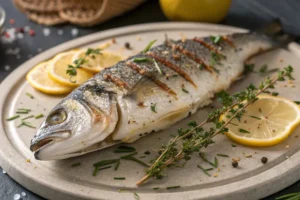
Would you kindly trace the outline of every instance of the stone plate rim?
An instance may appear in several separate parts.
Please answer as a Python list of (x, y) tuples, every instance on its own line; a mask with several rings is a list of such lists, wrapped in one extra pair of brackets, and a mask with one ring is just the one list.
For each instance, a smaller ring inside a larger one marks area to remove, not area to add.
[[(26, 188), (43, 197), (51, 199), (133, 199), (133, 195), (128, 193), (120, 193), (117, 191), (108, 191), (91, 188), (54, 177), (47, 177), (47, 181), (39, 179), (39, 173), (43, 173), (41, 169), (28, 168), (28, 163), (24, 162), (24, 159), (12, 145), (4, 129), (5, 120), (3, 116), (5, 101), (10, 95), (10, 91), (21, 77), (24, 77), (26, 73), (31, 67), (40, 62), (48, 59), (60, 52), (70, 49), (86, 45), (109, 38), (131, 34), (136, 34), (149, 31), (162, 30), (180, 30), (184, 29), (193, 30), (207, 30), (223, 32), (244, 32), (248, 30), (230, 26), (200, 23), (174, 22), (163, 22), (161, 23), (151, 23), (129, 26), (102, 31), (78, 38), (64, 43), (54, 47), (34, 57), (21, 65), (8, 76), (0, 85), (0, 90), (2, 94), (0, 98), (0, 109), (1, 113), (0, 118), (1, 122), (0, 129), (0, 164), (12, 178)], [(300, 165), (300, 152), (296, 152), (291, 158), (262, 173), (256, 175), (250, 178), (224, 185), (211, 188), (206, 188), (206, 196), (198, 190), (162, 193), (145, 193), (141, 194), (141, 199), (232, 199), (248, 199), (249, 195), (256, 198), (261, 198), (276, 192), (290, 185), (300, 179), (300, 168), (296, 166)], [(290, 50), (299, 57), (300, 53), (300, 48), (298, 44), (292, 43), (290, 46)], [(276, 185), (270, 184), (276, 182)]]

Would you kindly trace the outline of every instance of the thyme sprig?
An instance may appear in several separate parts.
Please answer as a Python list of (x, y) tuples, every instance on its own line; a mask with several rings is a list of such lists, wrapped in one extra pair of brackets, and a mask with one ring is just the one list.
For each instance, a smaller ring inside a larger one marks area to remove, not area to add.
[(83, 58), (80, 58), (74, 61), (73, 64), (68, 65), (68, 69), (66, 70), (66, 74), (70, 75), (70, 81), (74, 83), (77, 81), (72, 81), (72, 77), (76, 76), (77, 74), (77, 69), (81, 68), (82, 65), (88, 62), (87, 57), (91, 57), (92, 58), (96, 56), (94, 55), (101, 54), (101, 49), (97, 48), (98, 49), (88, 48)]
[[(135, 184), (140, 185), (150, 178), (162, 179), (165, 175), (163, 171), (166, 167), (178, 164), (183, 159), (188, 162), (194, 152), (199, 152), (202, 147), (206, 147), (211, 144), (214, 143), (212, 139), (218, 134), (222, 134), (228, 131), (227, 125), (234, 119), (240, 120), (245, 110), (245, 108), (257, 100), (257, 96), (263, 92), (274, 88), (274, 84), (278, 81), (284, 81), (286, 78), (293, 79), (292, 75), (293, 67), (289, 66), (278, 72), (276, 77), (272, 79), (268, 77), (258, 86), (258, 88), (251, 84), (245, 89), (232, 95), (231, 95), (224, 91), (217, 94), (218, 99), (222, 105), (222, 107), (208, 114), (208, 117), (202, 123), (198, 124), (193, 121), (189, 123), (187, 129), (179, 129), (176, 137), (171, 140), (167, 145), (163, 146), (160, 155), (146, 171), (146, 175)], [(225, 114), (226, 112), (226, 121), (220, 120), (220, 117)], [(211, 128), (202, 128), (206, 124), (211, 124)], [(181, 147), (179, 150), (177, 142), (181, 141)]]

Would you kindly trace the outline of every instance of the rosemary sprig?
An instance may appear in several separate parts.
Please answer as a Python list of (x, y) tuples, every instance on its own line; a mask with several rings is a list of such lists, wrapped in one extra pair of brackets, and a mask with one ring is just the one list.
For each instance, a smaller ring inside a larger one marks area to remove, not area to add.
[(300, 192), (296, 193), (292, 193), (281, 196), (276, 198), (275, 200), (299, 200), (300, 198)]
[(145, 52), (149, 51), (152, 46), (157, 40), (154, 40), (150, 42), (145, 48), (142, 52), (143, 53), (147, 53)]
[(96, 55), (97, 54), (101, 54), (101, 49), (97, 48), (98, 49), (88, 48), (83, 58), (80, 58), (74, 61), (73, 64), (68, 65), (68, 69), (66, 70), (66, 74), (70, 75), (70, 81), (74, 83), (77, 81), (72, 81), (72, 77), (77, 75), (77, 69), (81, 68), (82, 65), (88, 62), (87, 57), (92, 57)]
[[(214, 142), (212, 140), (216, 135), (224, 133), (228, 131), (227, 125), (234, 119), (240, 120), (245, 111), (245, 108), (257, 100), (257, 96), (263, 92), (274, 88), (274, 84), (278, 81), (284, 81), (286, 78), (293, 79), (292, 75), (293, 67), (289, 66), (278, 72), (276, 77), (272, 79), (268, 78), (262, 82), (260, 84), (258, 88), (251, 84), (245, 89), (240, 92), (230, 95), (224, 91), (220, 92), (217, 96), (223, 106), (220, 108), (208, 114), (208, 118), (198, 125), (196, 122), (189, 122), (189, 126), (186, 130), (180, 129), (177, 136), (168, 143), (167, 145), (163, 146), (161, 153), (153, 163), (150, 168), (147, 169), (146, 174), (141, 180), (135, 184), (140, 185), (152, 177), (159, 179), (164, 177), (163, 169), (172, 164), (173, 165), (177, 163), (182, 159), (189, 160), (191, 155), (195, 152), (199, 152), (202, 147), (206, 147)], [(225, 114), (230, 113), (229, 118), (224, 121), (219, 120), (221, 115)], [(181, 150), (177, 148), (177, 142), (182, 140)], [(205, 129), (202, 127), (207, 124), (212, 124), (212, 127)], [(217, 165), (217, 159), (215, 159), (215, 165)]]

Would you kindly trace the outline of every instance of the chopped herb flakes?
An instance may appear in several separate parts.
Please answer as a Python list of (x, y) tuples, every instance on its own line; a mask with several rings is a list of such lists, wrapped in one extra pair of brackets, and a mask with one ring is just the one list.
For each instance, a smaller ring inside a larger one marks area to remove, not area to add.
[(79, 162), (77, 163), (75, 163), (70, 166), (72, 167), (76, 167), (81, 165), (81, 163)]
[(29, 115), (31, 116), (28, 116), (24, 118), (21, 119), (24, 120), (29, 119), (34, 117), (34, 115)]
[(182, 187), (178, 185), (176, 186), (171, 186), (165, 188), (167, 189), (176, 189)]
[(217, 156), (224, 157), (230, 157), (228, 155), (224, 154), (217, 154)]
[(261, 120), (261, 118), (254, 116), (249, 116), (252, 118), (256, 119)]
[(206, 175), (210, 177), (211, 176), (206, 169), (199, 165), (196, 166), (203, 171)]
[(114, 180), (125, 180), (127, 178), (123, 177), (114, 177)]
[(93, 164), (94, 167), (100, 167), (111, 164), (115, 163), (119, 161), (119, 159), (112, 159), (110, 160), (103, 160)]
[(156, 104), (151, 104), (151, 110), (156, 113), (157, 113), (156, 108)]
[(156, 60), (153, 59), (154, 65), (157, 70), (161, 76), (163, 74), (161, 69), (157, 63)]
[(123, 145), (119, 146), (114, 150), (114, 153), (127, 153), (134, 152), (137, 150), (133, 147)]
[(153, 60), (149, 58), (143, 57), (141, 58), (135, 58), (134, 57), (133, 62), (139, 63), (140, 62), (147, 62), (145, 61), (153, 62)]
[(5, 119), (8, 121), (11, 121), (20, 117), (20, 115), (17, 115), (13, 116), (9, 118)]
[(211, 36), (210, 38), (214, 44), (218, 44), (222, 41), (222, 37), (220, 36)]
[(120, 165), (120, 161), (118, 161), (115, 166), (114, 170), (117, 171)]
[(239, 132), (244, 133), (250, 133), (250, 132), (244, 129), (240, 128), (239, 131)]
[(254, 70), (255, 65), (253, 64), (245, 64), (244, 67), (244, 73), (246, 74), (248, 74), (255, 71)]
[(40, 115), (37, 115), (36, 114), (35, 119), (38, 119), (44, 117), (44, 115), (42, 114), (38, 114)]
[(140, 199), (139, 195), (135, 192), (134, 191), (134, 196), (135, 200), (140, 200)]
[(145, 52), (149, 51), (152, 46), (157, 40), (154, 40), (150, 42), (145, 48), (142, 52), (143, 53), (147, 53)]
[(34, 96), (32, 94), (28, 93), (25, 94), (29, 97), (29, 98), (34, 99)]
[(182, 88), (182, 91), (186, 93), (189, 93), (189, 91), (184, 88)]
[(238, 147), (234, 144), (231, 144), (232, 147)]

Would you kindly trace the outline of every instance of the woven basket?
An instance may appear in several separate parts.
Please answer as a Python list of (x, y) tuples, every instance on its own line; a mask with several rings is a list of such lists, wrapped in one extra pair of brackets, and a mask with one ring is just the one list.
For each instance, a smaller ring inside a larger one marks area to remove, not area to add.
[(16, 7), (22, 12), (26, 14), (28, 18), (38, 23), (48, 25), (54, 25), (68, 22), (82, 26), (92, 26), (98, 24), (114, 17), (122, 14), (136, 7), (141, 4), (144, 0), (13, 0)]

